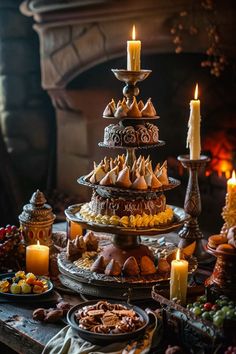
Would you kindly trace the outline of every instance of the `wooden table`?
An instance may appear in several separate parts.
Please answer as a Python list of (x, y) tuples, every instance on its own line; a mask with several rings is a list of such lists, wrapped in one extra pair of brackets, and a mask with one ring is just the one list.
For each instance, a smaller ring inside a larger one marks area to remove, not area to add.
[[(62, 321), (55, 324), (48, 324), (32, 320), (32, 314), (33, 310), (40, 307), (49, 307), (41, 303), (40, 306), (37, 303), (25, 305), (27, 304), (0, 303), (0, 341), (18, 353), (25, 354), (40, 354), (48, 341), (60, 330), (66, 325)], [(73, 304), (79, 303), (83, 301), (79, 295), (63, 295), (63, 300)], [(1, 350), (1, 343), (0, 344), (0, 353), (7, 354)]]

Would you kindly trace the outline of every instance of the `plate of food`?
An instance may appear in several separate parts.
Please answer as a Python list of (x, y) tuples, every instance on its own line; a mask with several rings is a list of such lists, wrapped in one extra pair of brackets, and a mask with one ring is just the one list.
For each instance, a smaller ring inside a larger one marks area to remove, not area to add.
[(40, 297), (49, 294), (53, 289), (53, 285), (51, 281), (46, 277), (41, 276), (37, 276), (32, 273), (26, 273), (21, 270), (16, 272), (1, 274), (0, 277), (0, 296), (7, 298), (27, 299), (31, 299)]
[(147, 313), (139, 307), (127, 304), (128, 303), (118, 303), (117, 301), (97, 300), (92, 300), (77, 305), (70, 309), (67, 315), (67, 320), (71, 327), (77, 331), (82, 338), (94, 344), (102, 345), (117, 342), (125, 341), (143, 336), (149, 322), (149, 318)]

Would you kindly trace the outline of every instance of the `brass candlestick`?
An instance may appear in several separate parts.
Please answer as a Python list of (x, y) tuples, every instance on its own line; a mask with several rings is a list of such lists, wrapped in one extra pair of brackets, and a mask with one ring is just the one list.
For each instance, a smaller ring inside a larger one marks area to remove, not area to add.
[(183, 228), (180, 230), (179, 235), (180, 238), (179, 247), (184, 247), (196, 241), (196, 246), (194, 254), (197, 258), (199, 263), (204, 263), (208, 262), (211, 258), (208, 253), (206, 253), (203, 239), (204, 237), (199, 227), (198, 218), (201, 212), (201, 200), (198, 182), (198, 172), (200, 168), (205, 166), (205, 165), (210, 159), (206, 156), (200, 156), (200, 160), (191, 160), (189, 155), (182, 155), (178, 156), (178, 160), (182, 163), (183, 167), (188, 169), (189, 173), (189, 177), (188, 184), (185, 197), (184, 208), (185, 212), (189, 214), (190, 218), (185, 222)]

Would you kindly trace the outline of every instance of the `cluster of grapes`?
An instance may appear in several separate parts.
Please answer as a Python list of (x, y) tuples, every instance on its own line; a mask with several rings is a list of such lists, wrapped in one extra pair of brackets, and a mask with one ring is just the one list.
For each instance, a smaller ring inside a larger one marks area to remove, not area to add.
[(233, 347), (234, 346), (229, 346), (226, 350), (224, 354), (236, 354), (236, 347), (235, 346)]
[(206, 296), (201, 296), (197, 301), (192, 304), (188, 304), (187, 307), (194, 315), (200, 317), (205, 320), (210, 321), (217, 327), (222, 327), (225, 319), (231, 320), (235, 320), (236, 324), (236, 304), (232, 301), (225, 295), (221, 295), (214, 303), (208, 302)]
[(0, 230), (0, 266), (1, 270), (9, 269), (13, 267), (14, 268), (18, 265), (22, 265), (22, 263), (24, 259), (25, 253), (25, 249), (20, 231), (15, 225), (8, 225), (5, 227), (1, 227)]

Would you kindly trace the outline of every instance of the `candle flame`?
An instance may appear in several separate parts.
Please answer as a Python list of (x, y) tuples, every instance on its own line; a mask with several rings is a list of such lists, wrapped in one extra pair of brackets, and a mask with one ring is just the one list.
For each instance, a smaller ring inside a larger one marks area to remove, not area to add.
[(198, 98), (198, 84), (196, 84), (194, 96), (194, 99), (197, 100)]
[(178, 248), (176, 255), (176, 260), (179, 261), (180, 259), (180, 249)]
[(37, 241), (37, 245), (40, 245), (40, 243), (38, 239)]
[(135, 25), (133, 25), (132, 32), (132, 40), (135, 40), (136, 38), (136, 30)]
[(231, 180), (230, 178), (231, 181), (236, 183), (236, 174), (235, 169), (232, 173)]

